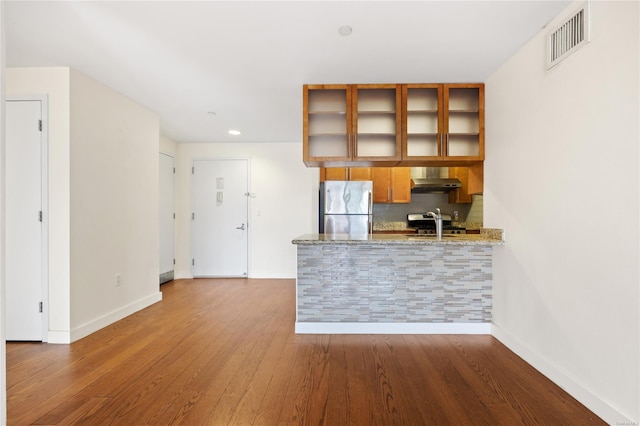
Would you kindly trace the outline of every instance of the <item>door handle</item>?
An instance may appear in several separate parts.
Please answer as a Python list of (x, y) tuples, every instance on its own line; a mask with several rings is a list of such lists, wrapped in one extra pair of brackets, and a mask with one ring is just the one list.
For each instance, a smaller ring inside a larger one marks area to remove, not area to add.
[(245, 224), (243, 223), (240, 227), (236, 227), (236, 229), (243, 230), (245, 230)]

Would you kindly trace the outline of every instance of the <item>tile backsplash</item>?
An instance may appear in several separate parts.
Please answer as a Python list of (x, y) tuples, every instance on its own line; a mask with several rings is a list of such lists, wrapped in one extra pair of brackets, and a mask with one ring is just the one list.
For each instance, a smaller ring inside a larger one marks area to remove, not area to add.
[(440, 208), (442, 213), (454, 216), (454, 211), (458, 211), (460, 221), (472, 222), (468, 219), (471, 210), (473, 213), (473, 222), (482, 222), (482, 210), (481, 195), (479, 205), (475, 206), (477, 196), (474, 196), (474, 203), (470, 204), (449, 204), (447, 194), (412, 194), (411, 203), (405, 204), (374, 204), (373, 211), (373, 217), (374, 223), (387, 222), (406, 222), (407, 215), (411, 213), (425, 213), (429, 211), (435, 211), (436, 208)]
[(470, 209), (466, 217), (466, 222), (480, 223), (481, 225), (483, 222), (483, 194), (478, 194), (476, 195), (472, 195), (472, 204), (470, 205)]

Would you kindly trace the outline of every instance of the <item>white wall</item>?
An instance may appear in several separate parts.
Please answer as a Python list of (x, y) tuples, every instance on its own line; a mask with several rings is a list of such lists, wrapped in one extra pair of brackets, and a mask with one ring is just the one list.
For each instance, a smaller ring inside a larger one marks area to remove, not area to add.
[(48, 150), (49, 233), (48, 237), (49, 245), (48, 253), (49, 257), (49, 342), (64, 342), (69, 340), (70, 326), (70, 176), (70, 94), (69, 90), (70, 70), (65, 67), (41, 68), (10, 68), (6, 70), (6, 79), (5, 83), (7, 95), (24, 95), (43, 94), (48, 96), (49, 119)]
[[(637, 2), (594, 1), (591, 8), (592, 41), (549, 72), (544, 69), (544, 29), (486, 81), (486, 105), (485, 226), (505, 228), (507, 245), (495, 250), (494, 277), (494, 323), (496, 336), (611, 424), (640, 420), (639, 323), (639, 138), (639, 7)], [(562, 19), (577, 7), (577, 3), (558, 16)]]
[[(48, 341), (54, 343), (66, 343), (76, 340), (161, 298), (158, 283), (158, 170), (159, 124), (156, 116), (122, 96), (85, 76), (66, 67), (47, 68), (15, 68), (6, 70), (6, 94), (44, 94), (48, 96), (49, 116), (49, 325)], [(121, 273), (122, 283), (120, 287), (114, 287), (114, 273)]]
[(159, 145), (159, 152), (170, 156), (176, 158), (178, 150), (178, 145), (175, 141), (168, 137), (160, 134)]
[[(161, 299), (158, 280), (159, 260), (159, 220), (158, 216), (159, 194), (158, 159), (159, 139), (159, 121), (156, 115), (121, 95), (80, 73), (72, 69), (71, 74), (71, 320), (72, 341), (82, 337), (108, 324)], [(115, 274), (120, 274), (121, 284), (115, 287)]]
[(318, 187), (319, 173), (318, 168), (306, 168), (302, 162), (302, 144), (282, 143), (216, 143), (212, 144), (179, 144), (176, 166), (176, 278), (191, 277), (190, 262), (191, 165), (193, 160), (199, 158), (250, 158), (250, 190), (253, 195), (250, 201), (250, 251), (249, 278), (294, 278), (296, 271), (296, 251), (291, 239), (305, 233), (317, 232)]

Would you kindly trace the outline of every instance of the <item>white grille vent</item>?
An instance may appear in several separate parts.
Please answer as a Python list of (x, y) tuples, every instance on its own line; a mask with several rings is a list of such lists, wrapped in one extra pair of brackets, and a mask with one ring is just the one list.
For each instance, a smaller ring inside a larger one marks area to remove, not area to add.
[(547, 34), (547, 59), (546, 63), (547, 69), (550, 69), (584, 45), (589, 42), (590, 35), (589, 26), (589, 9), (587, 1), (577, 11)]

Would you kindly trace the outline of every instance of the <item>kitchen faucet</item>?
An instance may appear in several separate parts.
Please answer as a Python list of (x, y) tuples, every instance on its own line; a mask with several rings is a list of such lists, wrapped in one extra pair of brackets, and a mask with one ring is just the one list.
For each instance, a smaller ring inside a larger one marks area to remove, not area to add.
[(436, 235), (437, 240), (441, 240), (442, 238), (442, 232), (443, 224), (441, 212), (440, 208), (436, 208), (436, 213), (432, 212), (428, 212), (427, 215), (433, 217), (436, 224)]

